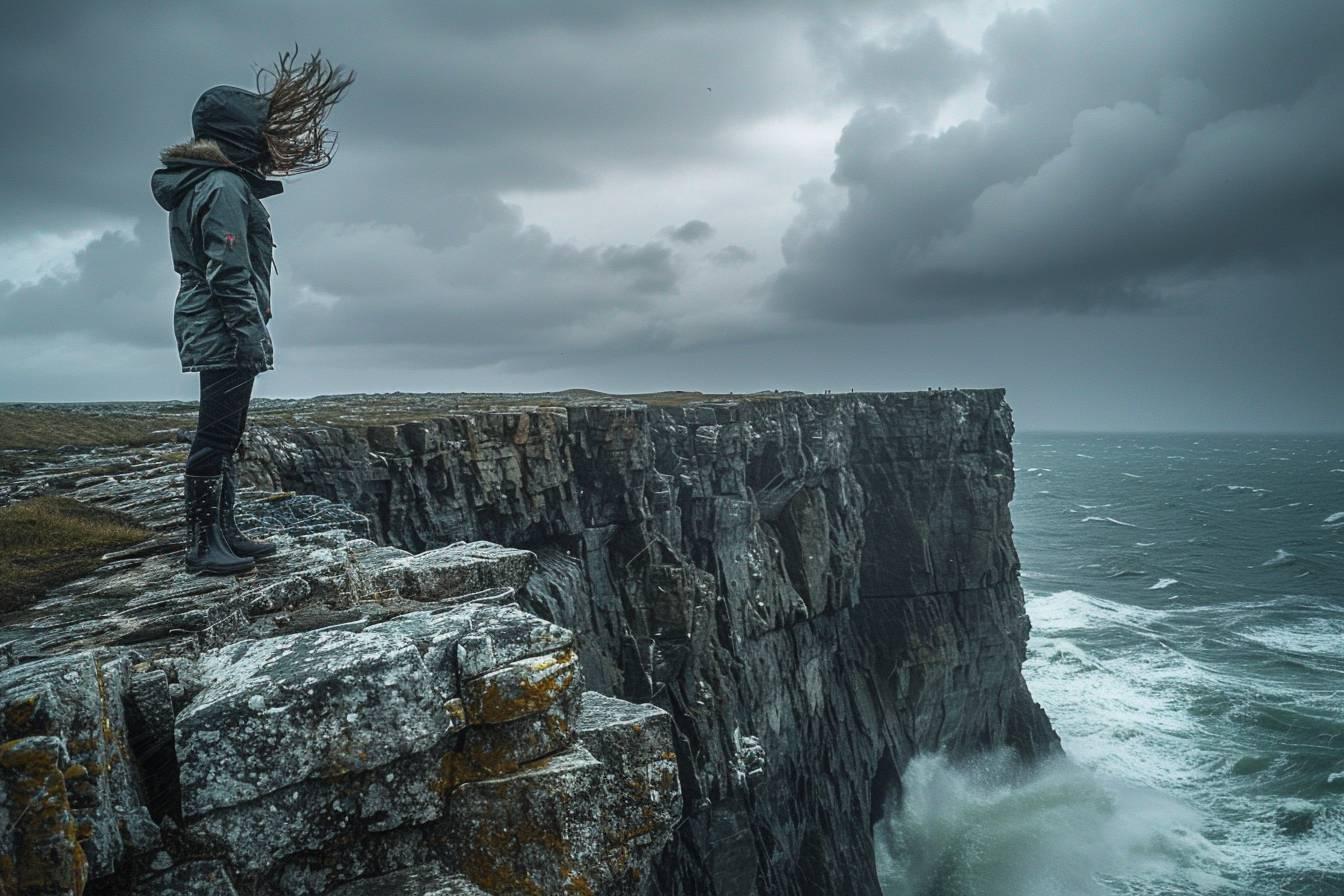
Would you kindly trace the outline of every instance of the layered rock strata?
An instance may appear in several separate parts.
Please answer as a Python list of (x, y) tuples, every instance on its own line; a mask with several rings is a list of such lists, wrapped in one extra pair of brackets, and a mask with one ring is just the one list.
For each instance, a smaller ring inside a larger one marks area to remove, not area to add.
[[(249, 497), (250, 523), (279, 542), (279, 555), (248, 578), (198, 578), (181, 572), (178, 467), (150, 452), (125, 475), (74, 478), (72, 497), (130, 513), (158, 533), (154, 539), (106, 558), (103, 568), (0, 622), (0, 893), (30, 896), (127, 893), (160, 894), (636, 894), (648, 888), (650, 864), (670, 838), (682, 810), (670, 718), (664, 711), (586, 692), (574, 632), (523, 610), (515, 597), (536, 570), (533, 553), (486, 543), (457, 544), (413, 555), (360, 537), (367, 524), (348, 510), (311, 496)], [(6, 486), (10, 498), (71, 486), (70, 470), (52, 468)]]
[(916, 752), (939, 750), (960, 754), (1007, 743), (1029, 758), (1057, 748), (1057, 739), (1020, 675), (1028, 631), (1008, 510), (1013, 488), (1011, 413), (999, 390), (641, 401), (559, 399), (524, 407), (460, 408), (444, 395), (441, 411), (399, 424), (280, 427), (256, 432), (245, 470), (257, 485), (331, 498), (368, 516), (374, 540), (415, 550), (483, 540), (530, 550), (539, 562), (519, 596), (524, 607), (576, 633), (579, 661), (590, 688), (628, 700), (655, 704), (669, 713), (686, 814), (652, 872), (657, 894), (877, 895), (871, 825), (900, 790), (900, 771)]

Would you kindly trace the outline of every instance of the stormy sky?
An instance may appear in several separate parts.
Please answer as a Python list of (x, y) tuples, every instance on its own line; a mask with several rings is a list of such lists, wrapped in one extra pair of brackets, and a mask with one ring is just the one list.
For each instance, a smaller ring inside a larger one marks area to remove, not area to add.
[(102, 2), (13, 5), (0, 35), (0, 158), (0, 402), (193, 398), (196, 378), (178, 372), (171, 315), (176, 282), (168, 257), (165, 216), (147, 190), (160, 148), (186, 138), (194, 99), (212, 84), (254, 85), (255, 71), (292, 43), (354, 68), (359, 78), (329, 122), (341, 135), (332, 167), (288, 180), (285, 194), (268, 201), (277, 243), (273, 330), (278, 368), (257, 381), (261, 397), (372, 391), (887, 389), (1005, 385), (1021, 428), (1344, 431), (1344, 5), (1335, 0), (1119, 0), (890, 2), (585, 0), (311, 4), (236, 0), (227, 4)]

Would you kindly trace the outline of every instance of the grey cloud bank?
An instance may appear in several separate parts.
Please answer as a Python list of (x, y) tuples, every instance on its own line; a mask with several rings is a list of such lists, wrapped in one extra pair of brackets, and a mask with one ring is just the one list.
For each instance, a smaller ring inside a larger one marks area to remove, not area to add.
[[(806, 209), (785, 238), (786, 265), (776, 284), (776, 301), (803, 314), (862, 321), (973, 313), (1013, 307), (1077, 311), (1151, 307), (1217, 275), (1271, 269), (1290, 276), (1331, 261), (1344, 233), (1344, 58), (1344, 10), (1337, 3), (1239, 4), (1067, 3), (1044, 10), (1005, 13), (988, 29), (982, 61), (991, 107), (983, 116), (933, 136), (916, 133), (905, 106), (868, 106), (855, 115), (838, 142), (833, 184), (847, 195), (844, 207), (831, 221), (817, 208)], [(922, 55), (949, 57), (936, 40)]]
[[(280, 270), (275, 283), (277, 370), (258, 381), (263, 396), (385, 389), (923, 388), (928, 385), (1006, 385), (1026, 427), (1341, 430), (1337, 252), (1344, 216), (1344, 6), (1306, 1), (1290, 4), (1062, 2), (1031, 10), (989, 9), (981, 45), (964, 44), (967, 16), (984, 3), (409, 4), (392, 10), (287, 4), (84, 6), (76, 17), (18, 9), (0, 44), (13, 127), (0, 134), (0, 401), (187, 397), (195, 384), (175, 371), (170, 319), (175, 280), (146, 182), (160, 148), (185, 136), (191, 102), (212, 83), (249, 84), (251, 70), (294, 39), (358, 70), (360, 80), (331, 120), (342, 136), (335, 164), (270, 201)], [(684, 218), (632, 190), (615, 197), (602, 184), (655, 181), (680, 195), (708, 197)], [(564, 214), (533, 224), (517, 193), (552, 196)], [(805, 166), (795, 147), (818, 137), (834, 144), (833, 158)], [(88, 231), (74, 255), (33, 250), (34, 233), (65, 241)], [(612, 217), (649, 223), (594, 240), (586, 224)], [(733, 192), (722, 187), (768, 167), (794, 173)], [(755, 232), (742, 230), (742, 208), (762, 208)]]

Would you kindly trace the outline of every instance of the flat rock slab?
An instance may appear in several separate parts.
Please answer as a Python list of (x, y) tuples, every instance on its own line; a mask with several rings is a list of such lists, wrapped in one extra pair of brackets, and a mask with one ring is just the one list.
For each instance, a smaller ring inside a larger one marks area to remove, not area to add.
[(536, 557), (529, 551), (503, 547), (490, 542), (476, 542), (453, 545), (389, 559), (372, 577), (375, 590), (390, 590), (407, 599), (425, 601), (443, 601), (455, 596), (493, 587), (510, 587), (517, 589), (523, 588), (536, 566)]
[(454, 726), (444, 708), (445, 698), (436, 687), (417, 650), (408, 640), (378, 633), (335, 630), (311, 632), (231, 645), (205, 657), (200, 667), (207, 685), (175, 720), (185, 814), (192, 817), (247, 801), (311, 777), (330, 777), (371, 769), (430, 747)]

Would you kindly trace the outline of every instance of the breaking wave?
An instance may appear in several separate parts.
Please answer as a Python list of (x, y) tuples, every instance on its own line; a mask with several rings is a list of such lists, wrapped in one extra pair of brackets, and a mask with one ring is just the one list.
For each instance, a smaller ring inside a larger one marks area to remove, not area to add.
[(1092, 516), (1085, 516), (1082, 521), (1085, 522), (1093, 521), (1100, 522), (1106, 522), (1124, 527), (1137, 528), (1135, 524), (1130, 523), (1119, 520), (1112, 517)]
[(1023, 769), (1010, 752), (998, 751), (959, 765), (938, 754), (915, 757), (902, 777), (902, 801), (875, 828), (879, 877), (884, 893), (914, 896), (1083, 896), (1106, 893), (1106, 880), (1147, 881), (1179, 880), (1214, 891), (1224, 883), (1216, 870), (1223, 860), (1217, 848), (1198, 833), (1201, 819), (1195, 810), (1156, 791), (1106, 779), (1065, 759), (1050, 760), (1032, 769)]

